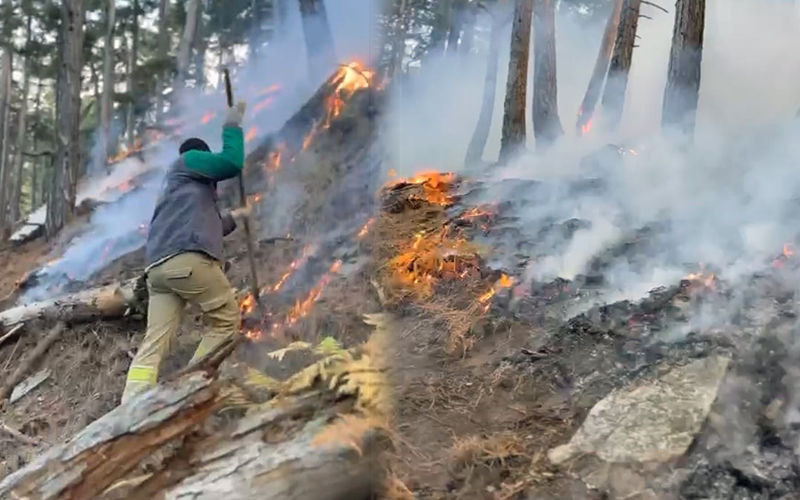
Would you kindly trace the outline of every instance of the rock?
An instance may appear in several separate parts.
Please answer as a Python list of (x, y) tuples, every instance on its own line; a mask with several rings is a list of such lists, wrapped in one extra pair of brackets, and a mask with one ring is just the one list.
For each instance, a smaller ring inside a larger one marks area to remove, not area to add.
[(662, 463), (683, 455), (687, 450), (706, 419), (728, 366), (730, 359), (720, 356), (715, 356), (694, 361), (684, 366), (677, 367), (656, 380), (643, 382), (614, 391), (594, 406), (581, 426), (569, 443), (552, 449), (548, 455), (552, 463), (559, 464), (581, 455), (593, 454), (604, 461), (614, 463), (650, 462)]

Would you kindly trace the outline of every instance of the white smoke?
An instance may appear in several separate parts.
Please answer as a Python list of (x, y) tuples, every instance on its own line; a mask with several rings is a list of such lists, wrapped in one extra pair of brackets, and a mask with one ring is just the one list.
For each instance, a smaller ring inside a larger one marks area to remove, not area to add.
[[(653, 19), (641, 19), (621, 127), (611, 134), (602, 130), (602, 108), (598, 106), (592, 131), (582, 139), (575, 136), (575, 117), (593, 66), (602, 30), (601, 24), (587, 25), (580, 17), (566, 11), (557, 13), (557, 37), (559, 112), (566, 136), (552, 149), (536, 152), (530, 121), (527, 128), (531, 153), (503, 169), (487, 172), (488, 180), (518, 179), (543, 181), (545, 191), (532, 196), (522, 214), (522, 225), (534, 225), (548, 217), (563, 221), (574, 216), (591, 222), (591, 227), (577, 231), (568, 247), (531, 263), (527, 276), (572, 278), (583, 272), (596, 255), (636, 229), (653, 224), (664, 225), (646, 252), (646, 263), (617, 260), (603, 274), (618, 298), (637, 298), (655, 285), (671, 284), (687, 273), (687, 266), (705, 264), (718, 267), (725, 278), (734, 280), (761, 268), (781, 252), (782, 244), (796, 238), (800, 221), (800, 179), (795, 172), (800, 159), (799, 125), (793, 121), (800, 99), (795, 83), (800, 69), (800, 55), (787, 49), (800, 43), (800, 33), (796, 29), (800, 12), (790, 4), (752, 0), (732, 0), (708, 4), (697, 128), (693, 147), (686, 147), (661, 132), (661, 111), (674, 18), (674, 6), (668, 6), (668, 15), (645, 5), (642, 11)], [(478, 56), (470, 62), (444, 60), (421, 72), (404, 92), (395, 94), (392, 119), (391, 166), (404, 175), (424, 169), (462, 170), (464, 154), (479, 112), (485, 64)], [(492, 131), (483, 159), (494, 161), (498, 153), (508, 55), (508, 33), (504, 34)], [(579, 161), (609, 143), (624, 145), (620, 163), (609, 162), (589, 168)], [(606, 186), (602, 191), (563, 192), (561, 186), (570, 180), (599, 177)], [(499, 189), (489, 197), (499, 202), (510, 194)], [(480, 55), (486, 55), (486, 42), (479, 44)], [(766, 45), (759, 40), (768, 32), (771, 38)]]

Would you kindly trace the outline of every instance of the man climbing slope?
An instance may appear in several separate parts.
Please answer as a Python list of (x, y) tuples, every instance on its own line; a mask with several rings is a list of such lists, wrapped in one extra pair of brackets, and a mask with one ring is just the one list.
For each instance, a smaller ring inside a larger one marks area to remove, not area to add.
[(180, 147), (180, 156), (169, 169), (151, 221), (146, 250), (146, 269), (149, 297), (147, 328), (145, 337), (129, 369), (122, 403), (156, 385), (160, 363), (169, 350), (169, 344), (178, 330), (186, 303), (196, 304), (202, 309), (206, 330), (192, 360), (201, 357), (230, 336), (238, 334), (241, 318), (236, 298), (223, 269), (223, 238), (236, 228), (236, 221), (249, 216), (250, 207), (234, 210), (222, 216), (217, 207), (217, 182), (237, 176), (244, 165), (244, 138), (241, 125), (246, 103), (242, 102), (229, 109), (222, 131), (222, 152), (212, 153), (205, 142), (196, 138), (186, 140)]

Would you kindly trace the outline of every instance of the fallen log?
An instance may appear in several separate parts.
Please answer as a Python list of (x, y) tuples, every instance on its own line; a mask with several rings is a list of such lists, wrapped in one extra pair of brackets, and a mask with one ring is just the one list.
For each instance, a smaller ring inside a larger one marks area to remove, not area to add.
[(0, 313), (0, 325), (5, 330), (28, 321), (38, 319), (50, 321), (62, 321), (70, 323), (85, 322), (101, 318), (106, 319), (118, 318), (124, 316), (129, 310), (138, 308), (144, 303), (142, 294), (147, 292), (137, 278), (125, 282), (113, 284), (83, 291), (49, 300), (24, 305), (12, 308)]
[[(54, 447), (27, 466), (0, 482), (0, 498), (25, 498), (29, 500), (151, 499), (244, 500), (366, 500), (372, 497), (382, 478), (376, 457), (379, 432), (368, 425), (369, 419), (357, 417), (339, 419), (336, 412), (342, 409), (341, 402), (334, 404), (330, 394), (319, 391), (284, 398), (259, 408), (229, 431), (216, 433), (195, 432), (215, 410), (221, 409), (236, 390), (202, 372), (195, 372), (143, 394), (91, 424), (67, 443)], [(154, 471), (143, 476), (137, 467), (141, 461), (172, 447), (177, 447)]]

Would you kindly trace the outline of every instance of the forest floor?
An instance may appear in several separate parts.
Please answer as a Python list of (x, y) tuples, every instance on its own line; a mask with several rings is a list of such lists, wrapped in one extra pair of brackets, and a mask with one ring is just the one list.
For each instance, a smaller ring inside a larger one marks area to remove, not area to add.
[[(242, 363), (283, 379), (312, 362), (293, 352), (278, 360), (267, 354), (298, 340), (316, 344), (329, 337), (346, 347), (361, 345), (373, 329), (364, 322), (364, 314), (385, 313), (392, 340), (389, 372), (395, 403), (389, 498), (462, 499), (747, 499), (790, 498), (800, 485), (800, 468), (793, 450), (799, 435), (791, 420), (791, 366), (797, 351), (784, 348), (795, 327), (794, 287), (782, 274), (800, 264), (789, 259), (753, 278), (739, 321), (668, 339), (660, 334), (687, 326), (706, 306), (730, 299), (729, 286), (711, 275), (694, 274), (679, 283), (667, 283), (639, 301), (603, 302), (602, 270), (615, 259), (635, 259), (652, 233), (645, 230), (626, 237), (593, 263), (591, 275), (547, 282), (523, 281), (519, 262), (537, 257), (537, 240), (569, 242), (583, 226), (581, 221), (551, 221), (534, 229), (516, 227), (513, 210), (517, 197), (485, 203), (486, 182), (433, 172), (406, 180), (389, 179), (378, 150), (379, 132), (365, 108), (373, 105), (366, 96), (323, 131), (317, 131), (290, 163), (277, 170), (274, 154), (259, 153), (254, 163), (274, 162), (261, 172), (262, 203), (255, 213), (256, 226), (294, 239), (259, 243), (256, 254), (265, 312), (252, 311), (246, 300), (249, 275), (244, 237), (239, 230), (226, 242), (230, 279), (243, 301), (245, 340), (231, 362)], [(0, 431), (0, 478), (23, 466), (44, 449), (61, 442), (118, 404), (130, 360), (143, 335), (144, 319), (136, 317), (71, 326), (48, 353), (41, 366), (51, 371), (48, 380), (28, 395), (0, 410), (0, 421), (29, 437), (29, 442)], [(165, 376), (185, 365), (203, 330), (198, 311), (190, 309), (162, 372)], [(0, 347), (0, 379), (8, 376), (48, 325), (33, 325), (17, 340)], [(141, 250), (114, 261), (86, 283), (86, 287), (137, 276), (145, 265)], [(35, 242), (23, 256), (16, 253), (3, 263), (13, 274), (4, 278), (3, 287), (42, 262), (48, 245)], [(593, 424), (564, 460), (554, 460), (551, 451), (573, 438), (584, 420)], [(488, 266), (488, 254), (509, 256), (503, 269)], [(272, 226), (281, 212), (292, 215), (278, 233)], [(592, 407), (605, 405), (606, 398), (617, 398), (610, 409), (593, 416)], [(280, 190), (305, 194), (288, 205)], [(713, 376), (729, 361), (729, 378)], [(659, 402), (655, 394), (677, 395)]]

